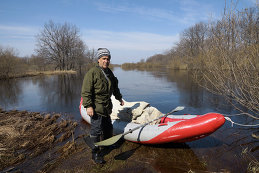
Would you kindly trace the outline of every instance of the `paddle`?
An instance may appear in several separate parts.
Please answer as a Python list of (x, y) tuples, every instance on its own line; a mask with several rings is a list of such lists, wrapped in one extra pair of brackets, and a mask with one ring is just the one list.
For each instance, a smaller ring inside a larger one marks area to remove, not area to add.
[(95, 143), (96, 146), (107, 146), (115, 144), (121, 137), (130, 133), (140, 128), (145, 126), (154, 121), (160, 119), (169, 115), (170, 114), (184, 109), (184, 107), (180, 106), (177, 107), (171, 111), (166, 114), (159, 117), (144, 124), (136, 127), (126, 132), (112, 137), (102, 141)]

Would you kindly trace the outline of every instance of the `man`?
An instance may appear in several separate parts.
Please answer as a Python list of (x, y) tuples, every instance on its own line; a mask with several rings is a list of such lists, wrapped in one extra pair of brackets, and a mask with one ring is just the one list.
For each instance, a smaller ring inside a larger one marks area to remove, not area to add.
[[(111, 121), (110, 115), (112, 111), (112, 104), (111, 99), (112, 93), (118, 101), (119, 100), (122, 106), (124, 105), (120, 91), (118, 87), (118, 81), (111, 70), (108, 68), (110, 63), (111, 56), (109, 50), (105, 48), (99, 48), (97, 52), (98, 60), (98, 65), (90, 69), (86, 74), (83, 81), (82, 90), (81, 94), (83, 99), (83, 105), (86, 109), (88, 114), (91, 118), (91, 122), (90, 137), (92, 142), (95, 143), (100, 141), (100, 136), (104, 140), (113, 136), (113, 127)], [(101, 164), (105, 163), (102, 156), (100, 154), (100, 148), (96, 146), (92, 148), (92, 158), (95, 163), (99, 163)]]

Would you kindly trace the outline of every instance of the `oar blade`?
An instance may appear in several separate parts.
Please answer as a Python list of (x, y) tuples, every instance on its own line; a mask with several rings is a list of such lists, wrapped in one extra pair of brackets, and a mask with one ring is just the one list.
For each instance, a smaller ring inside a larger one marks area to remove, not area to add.
[(180, 111), (184, 109), (184, 106), (179, 106), (175, 108), (172, 112)]
[(123, 135), (124, 134), (121, 134), (114, 136), (105, 140), (95, 143), (96, 146), (109, 146), (115, 144), (118, 140), (119, 142), (119, 140)]

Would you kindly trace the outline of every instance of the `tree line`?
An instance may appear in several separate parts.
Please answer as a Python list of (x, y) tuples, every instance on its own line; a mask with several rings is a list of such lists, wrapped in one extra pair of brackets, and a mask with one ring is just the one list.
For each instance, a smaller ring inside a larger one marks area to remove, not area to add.
[(159, 67), (177, 69), (185, 69), (192, 70), (194, 79), (201, 85), (213, 93), (225, 96), (233, 106), (234, 106), (245, 114), (259, 120), (259, 61), (259, 13), (258, 6), (250, 8), (239, 11), (230, 8), (225, 9), (221, 19), (206, 23), (200, 22), (186, 29), (181, 33), (179, 42), (170, 50), (162, 54), (153, 55), (147, 59), (137, 63), (126, 63), (121, 66), (125, 69), (134, 68), (150, 68)]

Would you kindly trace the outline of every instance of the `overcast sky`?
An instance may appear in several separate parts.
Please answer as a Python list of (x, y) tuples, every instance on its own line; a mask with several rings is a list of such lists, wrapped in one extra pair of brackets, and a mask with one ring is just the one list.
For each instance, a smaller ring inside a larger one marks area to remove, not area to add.
[[(219, 19), (222, 15), (225, 4), (225, 0), (0, 0), (0, 46), (14, 48), (19, 56), (29, 56), (34, 53), (36, 40), (35, 36), (43, 29), (44, 24), (51, 20), (55, 23), (62, 24), (66, 22), (79, 28), (81, 37), (87, 46), (91, 49), (93, 48), (106, 47), (111, 50), (112, 58), (112, 63), (120, 64), (127, 62), (136, 62), (158, 53), (162, 53), (172, 48), (179, 39), (179, 34), (185, 29), (201, 21), (206, 22)], [(255, 6), (257, 0), (231, 0), (235, 1), (236, 9), (243, 9)], [(231, 1), (227, 0), (228, 7)]]

